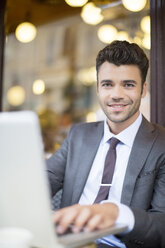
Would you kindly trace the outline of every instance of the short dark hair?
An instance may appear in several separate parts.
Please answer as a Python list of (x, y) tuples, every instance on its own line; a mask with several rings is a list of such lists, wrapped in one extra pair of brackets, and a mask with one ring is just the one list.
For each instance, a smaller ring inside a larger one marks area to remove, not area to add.
[(123, 41), (115, 40), (100, 51), (97, 56), (96, 61), (96, 66), (97, 76), (100, 67), (103, 63), (107, 61), (107, 62), (112, 63), (118, 66), (123, 65), (137, 65), (140, 71), (142, 80), (142, 85), (143, 85), (146, 79), (148, 69), (149, 65), (149, 61), (146, 55), (142, 49), (136, 44), (134, 43), (130, 43), (126, 41)]

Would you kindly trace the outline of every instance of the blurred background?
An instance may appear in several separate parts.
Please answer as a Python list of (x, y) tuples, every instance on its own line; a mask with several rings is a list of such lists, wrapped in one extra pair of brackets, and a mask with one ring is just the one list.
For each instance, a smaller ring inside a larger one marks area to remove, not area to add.
[[(45, 150), (47, 154), (53, 153), (61, 144), (66, 136), (71, 125), (78, 122), (86, 122), (104, 119), (104, 115), (101, 111), (96, 96), (96, 82), (95, 61), (97, 53), (101, 49), (107, 44), (116, 39), (134, 42), (141, 46), (150, 58), (150, 11), (149, 0), (69, 0), (6, 0), (5, 25), (5, 31), (6, 35), (4, 57), (3, 94), (3, 111), (26, 110), (34, 110), (38, 115), (40, 120)], [(150, 119), (150, 71), (147, 78), (147, 95), (142, 102), (141, 107), (142, 112), (149, 121)]]

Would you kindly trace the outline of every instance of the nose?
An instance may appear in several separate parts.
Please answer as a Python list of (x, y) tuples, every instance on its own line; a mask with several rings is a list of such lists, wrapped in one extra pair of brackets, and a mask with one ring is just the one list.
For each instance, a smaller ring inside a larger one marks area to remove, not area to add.
[(123, 90), (121, 86), (119, 85), (115, 85), (111, 91), (111, 98), (115, 100), (119, 100), (124, 98)]

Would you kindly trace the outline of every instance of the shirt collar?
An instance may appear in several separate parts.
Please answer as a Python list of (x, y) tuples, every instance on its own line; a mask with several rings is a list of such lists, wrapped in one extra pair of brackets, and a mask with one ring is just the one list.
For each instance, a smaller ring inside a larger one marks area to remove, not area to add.
[(135, 137), (140, 126), (142, 121), (142, 114), (140, 113), (138, 117), (129, 127), (125, 129), (121, 132), (119, 134), (115, 135), (109, 130), (109, 127), (107, 123), (107, 118), (104, 122), (104, 130), (103, 143), (106, 143), (110, 138), (114, 137), (120, 140), (121, 142), (130, 147), (132, 147)]

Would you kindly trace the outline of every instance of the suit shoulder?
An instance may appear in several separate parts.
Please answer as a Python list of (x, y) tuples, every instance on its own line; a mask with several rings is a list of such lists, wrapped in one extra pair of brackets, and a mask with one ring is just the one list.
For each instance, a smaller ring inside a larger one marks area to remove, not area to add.
[(100, 129), (102, 130), (104, 126), (104, 121), (98, 121), (98, 122), (82, 123), (74, 124), (71, 128), (69, 133), (71, 134), (72, 133), (76, 134), (75, 133), (81, 134), (80, 133), (92, 132), (96, 130)]
[(150, 122), (143, 116), (142, 125), (141, 123), (141, 128), (145, 130), (145, 132), (156, 132), (160, 137), (160, 135), (163, 136), (164, 139), (165, 133), (165, 127), (164, 127), (159, 124)]
[(165, 136), (165, 127), (162, 126), (158, 124), (153, 124), (153, 125), (158, 132), (160, 134), (164, 136)]
[(165, 142), (165, 128), (162, 126), (158, 124), (153, 124), (155, 125), (155, 129), (156, 129), (158, 135), (157, 138), (157, 143), (159, 143), (162, 147), (164, 150)]

